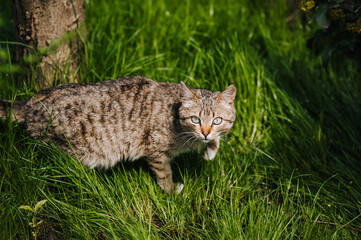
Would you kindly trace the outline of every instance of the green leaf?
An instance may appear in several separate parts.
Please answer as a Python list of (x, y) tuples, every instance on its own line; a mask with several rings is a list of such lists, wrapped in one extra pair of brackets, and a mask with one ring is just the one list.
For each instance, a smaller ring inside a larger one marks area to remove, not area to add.
[(323, 67), (326, 68), (327, 68), (328, 64), (329, 64), (331, 55), (334, 50), (337, 47), (333, 45), (329, 45), (331, 46), (327, 46), (322, 52), (321, 56), (323, 64)]
[(18, 208), (21, 209), (27, 210), (33, 212), (34, 212), (34, 209), (27, 205), (23, 205)]
[(360, 9), (361, 11), (361, 3), (357, 3), (359, 4), (356, 4), (354, 8), (354, 12), (357, 13)]
[(338, 3), (330, 3), (328, 6), (328, 8), (336, 8), (340, 6), (340, 4)]
[(328, 5), (326, 4), (321, 4), (319, 7), (318, 11), (316, 13), (316, 17), (317, 21), (322, 27), (327, 28), (329, 27), (331, 22), (327, 12), (328, 8)]
[(38, 212), (38, 210), (48, 201), (46, 200), (42, 200), (40, 201), (36, 204), (34, 208), (34, 212)]
[(33, 226), (36, 227), (42, 224), (43, 220), (42, 220), (38, 222)]

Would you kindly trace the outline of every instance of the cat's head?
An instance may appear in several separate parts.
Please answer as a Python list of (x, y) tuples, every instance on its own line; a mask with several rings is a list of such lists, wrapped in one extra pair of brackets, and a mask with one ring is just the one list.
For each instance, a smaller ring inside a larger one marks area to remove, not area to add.
[(219, 136), (225, 135), (231, 128), (236, 118), (236, 111), (234, 105), (234, 101), (236, 94), (236, 89), (234, 85), (230, 85), (226, 90), (221, 93), (202, 89), (192, 89), (188, 87), (181, 81), (182, 95), (182, 104), (179, 113), (183, 130), (194, 136), (199, 140), (206, 142), (213, 140)]

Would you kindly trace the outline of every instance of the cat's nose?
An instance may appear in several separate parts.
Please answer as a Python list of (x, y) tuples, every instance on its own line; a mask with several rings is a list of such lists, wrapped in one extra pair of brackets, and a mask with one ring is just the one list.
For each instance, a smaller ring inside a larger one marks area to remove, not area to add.
[(205, 137), (206, 138), (209, 134), (209, 132), (202, 132), (202, 133)]

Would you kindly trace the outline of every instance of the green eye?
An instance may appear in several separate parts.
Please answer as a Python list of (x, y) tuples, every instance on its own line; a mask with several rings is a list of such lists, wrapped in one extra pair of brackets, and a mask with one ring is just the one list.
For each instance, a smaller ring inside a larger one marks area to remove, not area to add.
[(213, 123), (214, 125), (218, 125), (221, 124), (223, 119), (220, 117), (216, 117), (218, 118), (213, 119)]
[(192, 122), (196, 124), (199, 124), (201, 122), (199, 118), (195, 116), (192, 116), (191, 119)]

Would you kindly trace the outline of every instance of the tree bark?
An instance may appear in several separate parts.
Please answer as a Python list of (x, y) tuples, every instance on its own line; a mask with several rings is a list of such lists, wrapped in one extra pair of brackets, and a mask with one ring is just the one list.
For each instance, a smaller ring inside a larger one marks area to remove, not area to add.
[[(15, 27), (17, 40), (25, 45), (17, 45), (16, 61), (21, 62), (24, 56), (30, 55), (37, 60), (36, 65), (30, 64), (30, 70), (28, 75), (29, 81), (33, 75), (37, 83), (41, 87), (46, 87), (57, 84), (61, 82), (78, 82), (78, 72), (80, 61), (80, 56), (79, 52), (83, 51), (83, 44), (78, 33), (86, 31), (77, 31), (80, 26), (84, 26), (85, 18), (85, 0), (13, 0), (13, 22)], [(74, 33), (70, 35), (65, 33)]]

